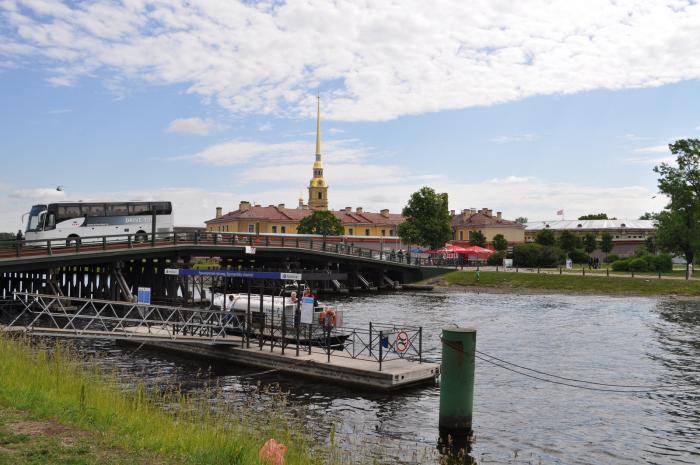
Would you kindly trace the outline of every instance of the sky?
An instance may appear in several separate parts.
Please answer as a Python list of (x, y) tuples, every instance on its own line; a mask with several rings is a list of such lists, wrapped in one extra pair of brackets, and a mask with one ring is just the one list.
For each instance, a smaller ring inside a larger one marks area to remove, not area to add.
[(199, 225), (214, 216), (217, 205), (230, 212), (242, 201), (295, 206), (300, 195), (306, 196), (314, 159), (316, 95), (321, 97), (322, 151), (331, 207), (400, 212), (411, 194), (424, 185), (449, 194), (450, 209), (485, 208), (503, 212), (504, 218), (559, 219), (600, 212), (624, 219), (663, 209), (666, 200), (657, 193), (654, 166), (673, 160), (667, 145), (680, 138), (700, 137), (700, 8), (696, 0), (433, 1), (268, 1), (202, 0), (195, 2), (133, 0), (109, 1), (0, 0), (0, 231), (17, 231), (23, 214), (35, 203), (78, 200), (172, 200), (177, 225)]

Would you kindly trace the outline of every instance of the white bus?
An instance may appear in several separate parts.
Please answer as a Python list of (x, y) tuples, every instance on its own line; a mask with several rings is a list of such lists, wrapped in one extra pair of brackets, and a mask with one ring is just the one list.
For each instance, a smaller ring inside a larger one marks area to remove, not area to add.
[(132, 234), (135, 241), (146, 241), (152, 231), (152, 218), (155, 211), (156, 233), (173, 233), (172, 203), (165, 201), (155, 201), (153, 202), (68, 202), (34, 205), (29, 213), (25, 234), (25, 240), (40, 240), (65, 239), (67, 245), (80, 243), (84, 237)]

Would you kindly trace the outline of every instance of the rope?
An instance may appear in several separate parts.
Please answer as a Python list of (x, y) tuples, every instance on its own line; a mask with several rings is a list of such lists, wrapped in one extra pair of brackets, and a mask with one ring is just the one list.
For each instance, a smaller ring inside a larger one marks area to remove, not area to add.
[[(606, 392), (623, 393), (633, 393), (637, 394), (655, 392), (669, 387), (680, 388), (684, 386), (673, 385), (663, 386), (623, 385), (592, 382), (592, 381), (561, 377), (537, 370), (514, 364), (479, 351), (475, 352), (502, 362), (503, 363), (499, 363), (474, 353), (475, 358), (490, 364), (523, 376), (549, 383), (587, 390)], [(586, 386), (548, 379), (537, 376), (517, 370), (506, 365), (514, 366), (526, 371), (530, 371), (551, 377), (583, 384), (592, 384), (605, 387), (596, 387)], [(464, 351), (451, 341), (442, 341), (453, 350), (469, 355), (471, 355)], [(618, 388), (626, 388), (624, 389), (610, 389), (607, 387)], [(643, 387), (647, 389), (634, 389), (634, 388)], [(697, 389), (694, 387), (688, 386), (688, 388)]]

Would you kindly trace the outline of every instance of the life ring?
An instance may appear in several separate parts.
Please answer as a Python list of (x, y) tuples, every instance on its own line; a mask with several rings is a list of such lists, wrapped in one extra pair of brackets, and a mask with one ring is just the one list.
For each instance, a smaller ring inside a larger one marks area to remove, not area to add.
[(326, 325), (325, 324), (327, 314), (329, 317), (330, 315), (331, 321), (331, 327), (335, 327), (336, 325), (336, 312), (335, 310), (330, 308), (326, 308), (326, 309), (319, 313), (319, 324), (322, 326)]

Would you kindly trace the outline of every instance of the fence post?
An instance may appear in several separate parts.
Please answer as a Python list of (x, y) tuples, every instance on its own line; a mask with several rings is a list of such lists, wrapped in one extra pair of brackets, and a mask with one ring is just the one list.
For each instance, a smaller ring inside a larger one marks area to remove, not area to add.
[(419, 327), (419, 351), (418, 349), (419, 355), (419, 364), (422, 363), (422, 327)]
[(369, 325), (369, 355), (371, 358), (372, 354), (372, 323), (370, 320)]
[(658, 278), (661, 279), (661, 272), (659, 269), (658, 274)]
[(439, 431), (441, 444), (451, 446), (471, 443), (473, 439), (472, 421), (473, 405), (476, 340), (476, 329), (451, 327), (442, 330), (442, 356), (439, 411)]
[(313, 328), (313, 323), (311, 323), (307, 326), (309, 327), (308, 336), (308, 352), (309, 356), (311, 354), (311, 350), (312, 340), (313, 331), (312, 326)]
[(609, 268), (606, 268), (606, 277), (609, 277)]
[(379, 335), (379, 371), (382, 371), (382, 367), (383, 349), (383, 331), (380, 330)]
[(586, 273), (585, 272), (585, 267), (582, 267), (582, 273), (584, 277)]
[(634, 278), (634, 271), (631, 271), (631, 277)]
[(52, 251), (51, 240), (47, 240), (47, 251), (48, 255), (52, 255)]
[(106, 250), (106, 242), (107, 244), (106, 238), (104, 235), (102, 238), (102, 250)]

